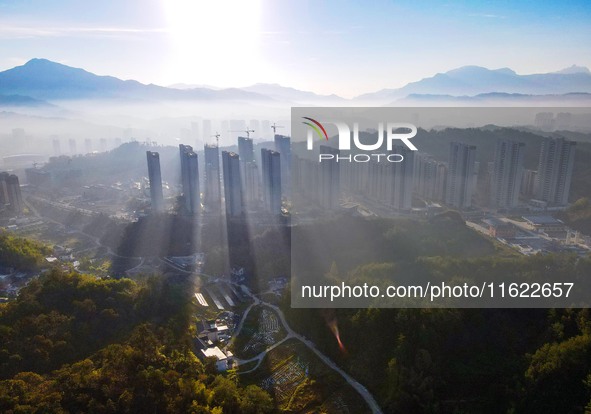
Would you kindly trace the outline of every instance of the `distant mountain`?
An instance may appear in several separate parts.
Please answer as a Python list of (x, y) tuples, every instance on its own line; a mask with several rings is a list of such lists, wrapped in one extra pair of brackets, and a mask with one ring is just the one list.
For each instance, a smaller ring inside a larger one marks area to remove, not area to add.
[(583, 73), (590, 74), (591, 72), (588, 67), (573, 65), (571, 66), (558, 71), (552, 73), (563, 74), (568, 74)]
[[(134, 80), (123, 80), (110, 76), (99, 76), (85, 70), (64, 65), (44, 59), (32, 59), (24, 65), (0, 72), (0, 106), (43, 106), (62, 100), (82, 100), (113, 99), (132, 102), (165, 101), (245, 102), (267, 104), (301, 104), (324, 105), (371, 104), (389, 105), (404, 99), (408, 101), (433, 101), (454, 100), (458, 103), (491, 100), (519, 101), (549, 99), (553, 101), (562, 99), (581, 101), (588, 97), (567, 95), (573, 93), (591, 94), (591, 73), (588, 68), (574, 65), (554, 73), (520, 75), (507, 67), (493, 70), (476, 66), (466, 66), (414, 82), (397, 89), (386, 89), (362, 95), (352, 100), (335, 95), (322, 95), (276, 84), (259, 83), (248, 87), (224, 89), (185, 84), (177, 84), (166, 87), (150, 84), (146, 85)], [(483, 96), (487, 94), (499, 94), (496, 96)], [(542, 96), (537, 99), (530, 96)]]
[(591, 74), (588, 69), (575, 66), (555, 73), (520, 75), (508, 68), (504, 68), (493, 70), (476, 66), (466, 66), (407, 84), (403, 88), (393, 89), (384, 89), (374, 93), (365, 94), (357, 97), (356, 100), (390, 102), (412, 95), (419, 94), (462, 96), (471, 96), (488, 93), (513, 93), (531, 95), (557, 95), (575, 92), (591, 93)]
[(283, 101), (294, 102), (332, 102), (345, 101), (345, 99), (335, 94), (329, 95), (320, 95), (313, 92), (299, 90), (294, 88), (282, 86), (278, 84), (257, 83), (257, 84), (250, 86), (241, 88), (242, 90), (268, 96), (277, 100)]
[(120, 99), (133, 101), (158, 100), (226, 100), (249, 101), (270, 101), (270, 98), (254, 93), (234, 88), (219, 90), (213, 90), (205, 88), (198, 88), (187, 90), (183, 90), (168, 88), (151, 84), (147, 85), (133, 80), (123, 80), (110, 76), (99, 76), (79, 68), (75, 68), (43, 59), (33, 59), (23, 65), (13, 68), (0, 73), (0, 94), (7, 95), (20, 95), (42, 100), (99, 99)]
[(45, 101), (37, 99), (32, 98), (28, 96), (18, 95), (0, 95), (0, 107), (55, 107), (55, 106)]
[(409, 105), (433, 105), (437, 106), (442, 105), (492, 105), (496, 104), (506, 106), (521, 105), (526, 104), (538, 106), (541, 105), (556, 105), (591, 106), (591, 93), (573, 93), (554, 95), (534, 95), (511, 93), (486, 93), (473, 96), (458, 96), (446, 95), (424, 94), (412, 94), (391, 103), (392, 106)]
[(208, 85), (202, 84), (204, 85), (192, 84), (180, 83), (177, 83), (169, 85), (166, 87), (168, 88), (186, 90), (191, 89), (195, 89), (204, 88), (214, 90), (220, 90), (224, 89), (224, 88)]

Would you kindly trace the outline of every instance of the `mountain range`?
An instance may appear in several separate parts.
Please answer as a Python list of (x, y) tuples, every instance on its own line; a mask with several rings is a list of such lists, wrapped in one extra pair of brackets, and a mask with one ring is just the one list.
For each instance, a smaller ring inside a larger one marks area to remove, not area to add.
[(586, 100), (591, 98), (591, 73), (587, 67), (573, 66), (551, 73), (520, 75), (508, 68), (492, 69), (475, 66), (467, 66), (434, 75), (395, 89), (386, 89), (361, 95), (350, 100), (334, 95), (321, 95), (275, 84), (261, 83), (241, 88), (194, 87), (182, 84), (165, 87), (152, 84), (143, 84), (134, 80), (123, 80), (110, 76), (100, 76), (79, 68), (75, 68), (44, 59), (32, 59), (24, 65), (0, 72), (0, 106), (36, 106), (51, 105), (54, 101), (77, 100), (115, 99), (132, 102), (161, 101), (228, 101), (235, 102), (320, 104), (369, 103), (383, 105), (411, 101), (440, 101), (444, 99), (458, 102), (469, 101), (479, 101), (488, 98), (507, 100), (534, 100), (535, 96), (557, 97), (563, 95), (568, 99)]
[(146, 85), (134, 80), (123, 80), (110, 76), (99, 76), (85, 70), (64, 65), (44, 59), (32, 59), (22, 66), (18, 66), (0, 73), (0, 95), (12, 95), (27, 96), (34, 99), (47, 101), (60, 100), (99, 99), (119, 99), (133, 101), (168, 100), (219, 100), (270, 101), (269, 97), (235, 88), (216, 90), (205, 88), (196, 88), (184, 90), (164, 87), (152, 84)]
[(407, 84), (403, 88), (393, 89), (383, 89), (379, 91), (358, 96), (357, 99), (361, 100), (389, 102), (412, 95), (436, 95), (469, 96), (492, 93), (500, 93), (534, 95), (557, 95), (573, 93), (591, 93), (591, 74), (587, 68), (574, 66), (558, 72), (540, 74), (520, 75), (508, 68), (497, 69), (493, 70), (476, 66), (466, 66)]

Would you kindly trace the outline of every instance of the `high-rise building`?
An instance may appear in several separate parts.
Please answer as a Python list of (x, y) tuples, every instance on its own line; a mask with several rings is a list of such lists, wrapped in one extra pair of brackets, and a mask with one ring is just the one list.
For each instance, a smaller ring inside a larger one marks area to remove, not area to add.
[(200, 190), (198, 164), (198, 155), (193, 151), (192, 146), (180, 144), (179, 146), (181, 170), (181, 177), (182, 191), (184, 199), (185, 207), (186, 212), (190, 214), (197, 214), (200, 209)]
[(269, 120), (262, 120), (261, 123), (261, 130), (262, 132), (261, 137), (265, 139), (270, 138), (271, 124)]
[(85, 149), (86, 153), (92, 153), (92, 143), (91, 139), (87, 138), (86, 140), (85, 138)]
[(230, 217), (238, 217), (242, 215), (244, 207), (243, 202), (239, 155), (233, 152), (223, 151), (222, 155), (224, 191), (226, 215)]
[(248, 127), (249, 129), (257, 132), (257, 136), (258, 134), (261, 138), (263, 136), (263, 132), (261, 130), (260, 125), (260, 121), (257, 119), (252, 119), (249, 121), (249, 125)]
[[(298, 207), (306, 205), (312, 204), (320, 204), (320, 164), (317, 160), (313, 160), (306, 158), (301, 158), (294, 154), (293, 159), (293, 174), (294, 184), (298, 193), (292, 200)], [(303, 197), (298, 197), (300, 195)]]
[(229, 128), (231, 133), (239, 133), (245, 131), (246, 131), (246, 121), (242, 119), (232, 119), (230, 120), (229, 121)]
[(536, 187), (536, 199), (545, 201), (552, 205), (566, 205), (568, 201), (571, 180), (573, 171), (576, 142), (566, 140), (562, 138), (546, 138), (542, 143), (539, 160)]
[(10, 174), (7, 179), (7, 183), (10, 205), (11, 210), (19, 215), (21, 213), (23, 208), (23, 204), (20, 186), (18, 177), (14, 174)]
[(260, 204), (260, 174), (258, 166), (256, 162), (250, 162), (242, 163), (241, 160), (242, 169), (241, 173), (242, 175), (243, 193), (245, 205), (249, 210), (255, 210)]
[(455, 142), (451, 142), (450, 148), (446, 180), (445, 203), (459, 209), (462, 209), (471, 207), (472, 195), (474, 188), (474, 167), (476, 150), (475, 146)]
[[(202, 144), (203, 140), (201, 126), (199, 122), (191, 122), (191, 136), (195, 141), (196, 144), (201, 142)], [(196, 145), (197, 149), (200, 145)]]
[(212, 137), (213, 132), (212, 131), (212, 121), (209, 119), (204, 119), (202, 123), (202, 133), (203, 141), (205, 142)]
[[(320, 146), (320, 153), (325, 154), (332, 154), (336, 156), (332, 159), (328, 160), (323, 160), (319, 164), (319, 175), (318, 179), (319, 183), (318, 190), (318, 198), (320, 206), (326, 210), (332, 210), (339, 207), (340, 190), (340, 166), (336, 159), (340, 153), (340, 150), (327, 146)], [(283, 179), (284, 175), (283, 174), (284, 169), (282, 167), (282, 186), (285, 181)], [(283, 166), (283, 156), (281, 156), (281, 166)], [(277, 147), (277, 139), (278, 135), (275, 135)], [(285, 142), (283, 139), (279, 142)]]
[(238, 152), (240, 161), (242, 182), (245, 205), (249, 208), (255, 208), (259, 202), (260, 197), (259, 195), (260, 187), (259, 172), (258, 167), (255, 161), (253, 139), (246, 137), (238, 137)]
[(551, 112), (542, 112), (536, 114), (534, 124), (535, 122), (535, 126), (543, 130), (548, 131), (552, 130), (554, 127), (554, 114)]
[(76, 155), (77, 153), (77, 144), (75, 139), (69, 139), (69, 149), (70, 155)]
[(7, 177), (10, 175), (6, 172), (0, 172), (0, 210), (4, 209), (5, 208), (10, 204), (8, 190)]
[(412, 206), (413, 180), (414, 172), (415, 152), (401, 146), (394, 146), (393, 151), (395, 154), (399, 154), (403, 156), (403, 160), (395, 163), (380, 163), (386, 175), (386, 186), (383, 201), (391, 207), (397, 210), (410, 210)]
[(523, 162), (525, 143), (517, 142), (510, 140), (499, 140), (496, 144), (493, 171), (491, 180), (490, 197), (490, 207), (494, 209), (509, 209), (517, 206), (523, 172)]
[(532, 197), (537, 191), (538, 182), (537, 184), (538, 176), (538, 171), (528, 169), (523, 172), (521, 187), (521, 194), (527, 197)]
[(61, 146), (59, 137), (53, 136), (52, 144), (53, 146), (53, 152), (55, 156), (57, 156), (61, 155)]
[(11, 211), (18, 214), (22, 213), (23, 204), (19, 180), (17, 176), (3, 171), (0, 175), (0, 207), (6, 208)]
[(274, 214), (281, 214), (281, 209), (282, 196), (281, 189), (281, 161), (280, 154), (275, 151), (263, 148), (261, 151), (262, 166), (263, 198), (265, 209)]
[(418, 154), (415, 158), (415, 172), (414, 174), (415, 190), (419, 196), (429, 200), (442, 201), (445, 193), (445, 184), (447, 169), (445, 163), (436, 160), (428, 154)]
[(241, 163), (253, 162), (255, 161), (254, 152), (253, 139), (245, 137), (238, 137), (238, 152), (240, 159)]
[(275, 134), (274, 137), (275, 151), (280, 153), (281, 163), (281, 175), (282, 187), (283, 191), (289, 195), (290, 191), (291, 183), (291, 140), (289, 136)]
[(164, 210), (164, 202), (162, 184), (159, 154), (158, 152), (146, 151), (147, 159), (150, 188), (150, 194), (152, 207), (152, 211), (156, 212), (160, 212)]
[(210, 211), (219, 211), (221, 208), (221, 191), (220, 170), (219, 149), (217, 145), (212, 145), (206, 144), (204, 148), (205, 175), (204, 204)]

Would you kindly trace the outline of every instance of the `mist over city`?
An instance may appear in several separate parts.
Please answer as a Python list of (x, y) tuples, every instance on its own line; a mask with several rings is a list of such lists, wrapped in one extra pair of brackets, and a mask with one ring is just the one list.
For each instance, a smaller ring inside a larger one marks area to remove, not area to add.
[(0, 412), (21, 413), (579, 413), (591, 410), (591, 70), (591, 9), (586, 2), (394, 2), (223, 0), (214, 2), (179, 0), (0, 2)]

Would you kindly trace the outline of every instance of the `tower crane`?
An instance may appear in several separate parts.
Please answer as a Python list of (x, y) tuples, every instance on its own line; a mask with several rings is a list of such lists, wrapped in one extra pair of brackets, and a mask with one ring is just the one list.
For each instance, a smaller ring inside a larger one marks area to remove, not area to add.
[(274, 136), (276, 133), (276, 129), (280, 128), (284, 128), (284, 126), (276, 125), (275, 121), (271, 126), (271, 130), (272, 128), (274, 132)]
[(219, 149), (219, 139), (221, 135), (217, 132), (213, 135), (211, 135), (211, 137), (215, 137), (216, 139), (216, 145)]
[(250, 138), (250, 133), (254, 132), (256, 131), (248, 128), (247, 129), (242, 131), (232, 130), (228, 132), (245, 132), (247, 136), (247, 138)]

